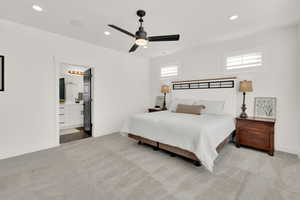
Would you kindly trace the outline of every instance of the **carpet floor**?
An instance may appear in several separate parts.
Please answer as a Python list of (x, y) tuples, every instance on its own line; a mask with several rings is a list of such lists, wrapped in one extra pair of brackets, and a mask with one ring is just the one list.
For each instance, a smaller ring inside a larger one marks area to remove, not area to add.
[(203, 167), (196, 167), (191, 163), (179, 157), (170, 157), (166, 152), (154, 151), (149, 147), (144, 145), (139, 145), (135, 142), (118, 134), (113, 134), (107, 136), (85, 139), (64, 144), (59, 147), (7, 159), (0, 161), (0, 199), (7, 200), (140, 200), (148, 199), (153, 200), (258, 200), (300, 200), (300, 160), (295, 156), (279, 152), (273, 157), (261, 152), (244, 148), (237, 149), (231, 144), (226, 145), (216, 162), (214, 173), (210, 173)]

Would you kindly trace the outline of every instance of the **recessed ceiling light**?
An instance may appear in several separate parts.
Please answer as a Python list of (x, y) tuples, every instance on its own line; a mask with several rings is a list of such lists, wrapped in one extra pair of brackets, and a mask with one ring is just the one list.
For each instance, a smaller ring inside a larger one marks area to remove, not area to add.
[(240, 17), (237, 15), (233, 15), (228, 18), (233, 21), (234, 20), (238, 19)]
[(40, 12), (44, 11), (43, 10), (43, 8), (37, 5), (33, 5), (32, 7), (35, 11)]
[(110, 32), (109, 31), (105, 31), (104, 34), (106, 35), (110, 35)]
[(149, 48), (147, 46), (143, 46), (143, 48)]

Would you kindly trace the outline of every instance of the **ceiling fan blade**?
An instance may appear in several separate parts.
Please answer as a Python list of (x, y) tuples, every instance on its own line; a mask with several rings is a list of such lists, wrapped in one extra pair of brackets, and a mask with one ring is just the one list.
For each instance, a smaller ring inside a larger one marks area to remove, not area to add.
[(167, 41), (178, 41), (180, 37), (180, 35), (178, 34), (176, 35), (170, 35), (156, 36), (152, 36), (148, 37), (148, 39), (150, 42), (154, 42)]
[(129, 53), (133, 52), (139, 47), (137, 46), (139, 45), (135, 44), (130, 48)]
[(108, 24), (108, 26), (117, 30), (130, 36), (135, 37), (135, 35), (126, 30), (123, 29), (117, 26), (110, 24)]

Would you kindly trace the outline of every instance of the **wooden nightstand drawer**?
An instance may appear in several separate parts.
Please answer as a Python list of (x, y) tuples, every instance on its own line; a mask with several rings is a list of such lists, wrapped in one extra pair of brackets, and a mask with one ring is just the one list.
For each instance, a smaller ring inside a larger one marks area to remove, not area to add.
[(269, 155), (273, 155), (274, 151), (274, 128), (275, 120), (249, 117), (249, 118), (244, 119), (238, 118), (236, 120), (236, 146), (239, 147), (242, 145), (268, 151)]
[(243, 127), (241, 128), (246, 129), (250, 131), (257, 132), (266, 133), (266, 131), (270, 130), (270, 125), (268, 123), (258, 122), (248, 121), (244, 121), (238, 120), (237, 124), (237, 128)]
[(263, 137), (270, 137), (270, 129), (264, 128), (259, 128), (254, 126), (252, 127), (244, 127), (236, 128), (239, 130), (243, 132), (247, 132), (247, 134), (248, 134), (252, 135), (250, 134), (257, 135)]
[(248, 146), (260, 149), (267, 150), (270, 148), (270, 139), (268, 135), (254, 132), (250, 131), (247, 129), (240, 129), (239, 134), (239, 144)]

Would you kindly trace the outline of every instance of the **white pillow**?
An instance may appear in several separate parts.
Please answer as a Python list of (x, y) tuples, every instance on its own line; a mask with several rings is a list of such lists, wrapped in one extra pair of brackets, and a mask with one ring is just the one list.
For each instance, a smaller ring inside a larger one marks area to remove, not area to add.
[(175, 98), (173, 99), (172, 100), (170, 106), (170, 111), (172, 112), (176, 112), (177, 106), (178, 104), (193, 105), (195, 102), (195, 100), (191, 99), (181, 99)]
[(198, 100), (194, 102), (194, 105), (204, 105), (205, 107), (206, 108), (202, 110), (203, 115), (204, 114), (223, 114), (224, 110), (224, 106), (225, 102), (223, 101), (214, 101), (202, 100)]

